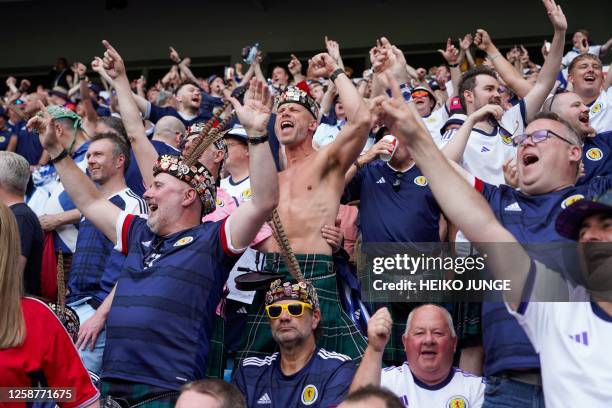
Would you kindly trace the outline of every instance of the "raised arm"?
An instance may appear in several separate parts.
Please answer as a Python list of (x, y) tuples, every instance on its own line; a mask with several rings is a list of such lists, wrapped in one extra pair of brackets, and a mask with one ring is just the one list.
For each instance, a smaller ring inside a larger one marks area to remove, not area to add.
[(456, 131), (451, 139), (442, 149), (444, 156), (457, 163), (461, 163), (470, 134), (475, 124), (486, 118), (487, 116), (491, 116), (499, 121), (504, 113), (503, 109), (500, 105), (487, 104), (467, 117), (465, 121), (460, 128)]
[(298, 58), (293, 54), (291, 54), (291, 59), (288, 65), (288, 69), (292, 76), (293, 76), (294, 84), (296, 85), (301, 82), (305, 80), (305, 76), (302, 73), (302, 65)]
[(475, 67), (476, 65), (472, 55), (470, 51), (470, 46), (472, 45), (473, 41), (473, 37), (471, 33), (467, 33), (463, 38), (458, 39), (461, 51), (464, 53), (470, 67), (471, 68)]
[(460, 59), (460, 53), (452, 43), (450, 38), (448, 37), (445, 50), (438, 49), (438, 51), (442, 56), (448, 64), (451, 75), (451, 82), (453, 86), (454, 94), (455, 95), (457, 94), (459, 87), (459, 83), (462, 75), (459, 66), (461, 62)]
[(87, 219), (91, 220), (98, 229), (112, 242), (116, 244), (116, 222), (120, 212), (119, 208), (108, 201), (97, 189), (91, 180), (77, 167), (75, 163), (65, 150), (57, 138), (55, 129), (56, 125), (43, 104), (39, 101), (40, 112), (28, 121), (27, 127), (33, 129), (40, 133), (41, 144), (49, 153), (50, 157), (56, 159), (65, 155), (63, 159), (55, 161), (54, 165), (62, 181), (63, 186), (76, 206)]
[(249, 138), (249, 172), (253, 199), (240, 205), (230, 217), (230, 223), (231, 243), (234, 248), (246, 248), (252, 241), (263, 224), (269, 217), (273, 209), (278, 205), (279, 193), (277, 170), (267, 141), (262, 142), (256, 139), (267, 135), (267, 125), (272, 112), (273, 97), (266, 83), (256, 79), (252, 79), (242, 105), (236, 98), (231, 97), (230, 100), (236, 111), (239, 121), (244, 127)]
[(113, 87), (116, 89), (122, 120), (144, 182), (147, 187), (153, 183), (153, 165), (158, 156), (157, 152), (146, 136), (145, 130), (140, 112), (136, 100), (138, 96), (133, 94), (126, 72), (124, 63), (118, 52), (107, 41), (103, 41), (103, 44), (106, 49), (104, 56), (104, 60), (105, 70), (111, 79)]
[(349, 393), (367, 385), (372, 385), (379, 386), (381, 381), (382, 359), (385, 347), (391, 335), (392, 321), (391, 315), (385, 306), (375, 312), (368, 322), (368, 345), (363, 356), (362, 360), (350, 386)]
[(429, 182), (429, 186), (438, 204), (448, 220), (458, 227), (470, 241), (477, 243), (510, 243), (503, 245), (489, 245), (483, 246), (495, 275), (512, 281), (512, 290), (511, 299), (515, 300), (520, 298), (531, 260), (512, 235), (499, 223), (485, 199), (455, 171), (434, 144), (429, 133), (420, 119), (414, 107), (404, 102), (399, 89), (396, 84), (393, 89), (394, 99), (381, 102), (381, 108), (386, 114), (386, 124), (398, 138), (400, 143), (405, 143), (418, 167)]
[(521, 98), (525, 97), (533, 87), (533, 85), (529, 83), (501, 53), (493, 43), (487, 31), (482, 29), (478, 29), (475, 37), (474, 42), (478, 48), (486, 52), (495, 70), (509, 87)]
[(612, 46), (612, 38), (610, 38), (606, 43), (601, 46), (600, 53), (600, 57), (602, 57), (606, 55)]
[(170, 56), (171, 60), (177, 64), (180, 72), (190, 81), (196, 84), (199, 82), (191, 70), (189, 66), (190, 60), (189, 58), (184, 58), (181, 60), (177, 51), (173, 47), (169, 47), (170, 51)]
[(561, 62), (564, 47), (565, 35), (567, 28), (567, 21), (560, 6), (556, 4), (554, 0), (542, 0), (554, 29), (554, 35), (549, 54), (544, 63), (534, 86), (524, 98), (526, 113), (526, 121), (529, 123), (541, 108), (546, 98), (549, 94), (554, 86)]
[[(335, 141), (321, 151), (326, 154), (331, 167), (337, 168), (343, 177), (349, 168), (359, 155), (365, 144), (369, 133), (371, 120), (369, 109), (346, 74), (342, 71), (333, 80), (338, 92), (340, 100), (346, 113), (347, 123), (342, 128)], [(323, 53), (317, 55), (310, 60), (312, 67), (312, 72), (319, 77), (325, 76), (329, 78), (336, 70), (340, 69), (338, 65), (329, 54)]]

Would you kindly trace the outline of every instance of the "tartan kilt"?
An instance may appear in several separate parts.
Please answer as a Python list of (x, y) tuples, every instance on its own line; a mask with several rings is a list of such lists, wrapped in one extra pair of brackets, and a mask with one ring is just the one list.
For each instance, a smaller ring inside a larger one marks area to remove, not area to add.
[(209, 378), (223, 379), (227, 355), (227, 349), (225, 345), (225, 322), (223, 318), (215, 313), (213, 324), (213, 329), (209, 344), (209, 351), (207, 357), (206, 377)]
[[(317, 345), (328, 350), (344, 354), (354, 359), (360, 360), (367, 346), (367, 340), (342, 308), (337, 283), (333, 260), (331, 256), (316, 254), (296, 254), (302, 273), (307, 281), (311, 282), (316, 289), (319, 300), (321, 313), (320, 334), (317, 339)], [(256, 294), (254, 300), (249, 309), (242, 347), (238, 352), (239, 360), (249, 357), (263, 357), (278, 351), (278, 347), (271, 334), (268, 318), (265, 312), (264, 296), (267, 290), (259, 290)], [(265, 270), (278, 273), (281, 280), (294, 280), (289, 273), (279, 253), (267, 253), (265, 263)]]
[(166, 392), (172, 394), (137, 406), (140, 408), (173, 408), (178, 400), (179, 391), (166, 390), (153, 386), (145, 384), (119, 381), (106, 381), (102, 380), (100, 387), (101, 396), (100, 405), (104, 407), (104, 400), (107, 396), (111, 396), (116, 400), (126, 400), (130, 405), (134, 405), (138, 402), (146, 400), (148, 396), (155, 395), (159, 395)]

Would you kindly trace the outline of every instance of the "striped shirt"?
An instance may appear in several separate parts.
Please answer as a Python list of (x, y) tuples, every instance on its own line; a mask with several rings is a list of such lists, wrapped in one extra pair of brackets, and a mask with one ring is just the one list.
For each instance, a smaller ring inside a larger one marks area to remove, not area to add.
[[(99, 303), (103, 302), (110, 292), (119, 277), (125, 258), (123, 254), (113, 250), (113, 243), (88, 219), (82, 217), (79, 227), (79, 232), (68, 284), (70, 292), (68, 304), (90, 296)], [(127, 213), (138, 215), (147, 213), (147, 206), (143, 199), (127, 188), (109, 198), (109, 201)]]

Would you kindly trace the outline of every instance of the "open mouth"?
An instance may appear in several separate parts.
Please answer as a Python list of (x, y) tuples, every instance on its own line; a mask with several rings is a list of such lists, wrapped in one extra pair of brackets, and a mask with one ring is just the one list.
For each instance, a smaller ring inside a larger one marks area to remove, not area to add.
[(525, 167), (527, 167), (539, 161), (539, 159), (536, 155), (532, 154), (526, 154), (524, 155), (523, 156), (523, 163)]
[(586, 74), (584, 77), (585, 82), (590, 83), (594, 83), (596, 79), (595, 75), (593, 74)]
[(421, 352), (421, 356), (422, 356), (425, 358), (434, 358), (437, 354), (435, 351), (431, 350), (426, 350)]
[(282, 130), (290, 128), (294, 128), (294, 124), (292, 122), (288, 121), (282, 121), (280, 125), (281, 129)]
[(587, 111), (583, 112), (582, 112), (579, 117), (579, 121), (583, 123), (588, 125), (589, 123), (589, 112)]
[(155, 212), (158, 208), (159, 207), (155, 204), (150, 203), (149, 206), (149, 213)]

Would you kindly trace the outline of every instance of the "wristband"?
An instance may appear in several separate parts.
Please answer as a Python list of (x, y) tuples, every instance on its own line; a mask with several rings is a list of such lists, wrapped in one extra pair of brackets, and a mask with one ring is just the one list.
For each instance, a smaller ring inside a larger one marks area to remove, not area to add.
[(330, 75), (329, 79), (333, 82), (335, 82), (335, 81), (340, 74), (346, 74), (346, 73), (342, 68), (338, 68)]
[(455, 68), (459, 66), (459, 64), (457, 63), (453, 64), (449, 64), (448, 66), (451, 68)]
[(501, 56), (501, 54), (499, 53), (497, 53), (493, 55), (488, 55), (489, 58), (491, 62), (495, 60), (497, 58)]
[(61, 153), (57, 156), (54, 158), (50, 158), (50, 162), (53, 164), (54, 164), (62, 160), (67, 157), (68, 157), (68, 153), (66, 149), (63, 149)]
[(256, 137), (249, 137), (248, 139), (248, 143), (252, 145), (255, 145), (267, 142), (269, 138), (269, 137), (267, 134), (262, 136)]
[(354, 163), (354, 164), (358, 171), (362, 169), (364, 166), (364, 164), (362, 164), (358, 161), (360, 160), (358, 158)]

